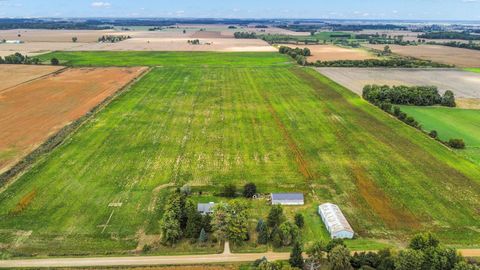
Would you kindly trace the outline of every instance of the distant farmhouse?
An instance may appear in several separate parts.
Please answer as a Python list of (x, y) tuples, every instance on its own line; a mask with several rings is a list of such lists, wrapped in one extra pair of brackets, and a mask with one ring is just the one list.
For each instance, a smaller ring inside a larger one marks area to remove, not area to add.
[(202, 215), (212, 214), (213, 213), (213, 209), (215, 205), (215, 203), (211, 202), (209, 203), (198, 203), (197, 206), (197, 211)]
[(354, 232), (350, 225), (338, 206), (330, 203), (327, 203), (320, 205), (318, 211), (326, 227), (329, 232), (332, 239), (340, 238), (341, 239), (352, 239), (354, 235)]
[(272, 205), (304, 205), (304, 197), (302, 193), (272, 193), (271, 196), (271, 201)]

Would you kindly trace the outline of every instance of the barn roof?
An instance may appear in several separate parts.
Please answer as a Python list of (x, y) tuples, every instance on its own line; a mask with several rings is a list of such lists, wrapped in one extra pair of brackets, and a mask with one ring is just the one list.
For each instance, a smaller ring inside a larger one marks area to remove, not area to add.
[(319, 210), (324, 218), (325, 220), (326, 226), (330, 228), (330, 233), (333, 234), (342, 231), (346, 231), (354, 233), (354, 232), (347, 220), (338, 206), (330, 203), (326, 203), (319, 206)]
[(304, 195), (301, 193), (272, 193), (271, 196), (272, 200), (281, 201), (289, 201), (296, 200), (294, 201), (300, 200), (304, 201)]

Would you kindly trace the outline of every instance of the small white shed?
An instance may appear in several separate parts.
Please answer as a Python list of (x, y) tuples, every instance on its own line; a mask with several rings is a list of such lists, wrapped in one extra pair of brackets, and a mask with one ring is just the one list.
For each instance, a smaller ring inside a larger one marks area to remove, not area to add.
[(335, 238), (344, 239), (352, 239), (354, 236), (354, 232), (347, 220), (338, 206), (334, 204), (330, 203), (327, 203), (320, 205), (318, 211), (326, 227), (329, 232), (332, 239), (337, 239)]
[(304, 197), (302, 193), (272, 193), (271, 196), (271, 201), (272, 205), (277, 205), (275, 204), (282, 205), (304, 205)]
[(215, 205), (215, 203), (211, 202), (209, 203), (198, 203), (197, 206), (197, 211), (202, 215), (212, 214), (213, 213), (213, 209)]

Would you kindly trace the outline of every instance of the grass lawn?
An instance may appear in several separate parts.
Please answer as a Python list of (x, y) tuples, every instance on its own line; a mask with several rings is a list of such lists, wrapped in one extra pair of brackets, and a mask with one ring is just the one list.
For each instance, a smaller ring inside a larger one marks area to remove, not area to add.
[(465, 70), (473, 72), (480, 73), (480, 68), (466, 68)]
[[(180, 185), (188, 182), (196, 190), (214, 191), (226, 183), (233, 182), (239, 187), (248, 182), (256, 183), (260, 192), (296, 191), (305, 193), (307, 204), (303, 207), (285, 208), (289, 215), (301, 210), (306, 216), (305, 241), (328, 238), (316, 213), (316, 205), (330, 201), (340, 205), (359, 237), (348, 245), (357, 249), (379, 246), (378, 242), (405, 241), (418, 231), (434, 231), (444, 243), (469, 246), (479, 242), (480, 167), (457, 155), (413, 129), (398, 122), (354, 94), (311, 69), (287, 66), (263, 68), (284, 58), (265, 54), (266, 63), (243, 62), (249, 67), (209, 66), (178, 67), (182, 62), (155, 68), (127, 92), (120, 96), (64, 143), (39, 162), (0, 195), (0, 248), (18, 255), (76, 254), (81, 255), (129, 253), (136, 249), (142, 234), (153, 236), (158, 234), (159, 206), (169, 191), (167, 184)], [(198, 247), (180, 243), (175, 248), (161, 247), (154, 254), (206, 252)], [(269, 206), (252, 204), (252, 210), (258, 216), (266, 216)], [(94, 65), (107, 65), (108, 59), (95, 57), (93, 52), (89, 57)], [(222, 59), (227, 54), (218, 54), (219, 63), (235, 63), (230, 59)], [(216, 200), (212, 194), (206, 194), (205, 201)], [(75, 59), (72, 63), (81, 65), (83, 60)], [(207, 252), (217, 252), (212, 246)]]
[(455, 151), (465, 156), (480, 165), (480, 110), (474, 110), (439, 107), (428, 107), (402, 106), (401, 109), (421, 123), (425, 130), (435, 130), (439, 133), (439, 138), (445, 141), (454, 138), (459, 138), (465, 141), (467, 148), (464, 150)]
[(290, 65), (291, 59), (286, 56), (273, 52), (264, 53), (266, 52), (227, 52), (223, 53), (213, 52), (156, 52), (134, 51), (123, 52), (113, 51), (93, 51), (83, 52), (80, 51), (76, 52), (53, 52), (38, 56), (41, 61), (49, 63), (51, 58), (59, 58), (61, 65), (75, 66), (158, 66), (207, 67), (225, 67), (229, 66), (242, 67), (258, 67), (281, 66)]

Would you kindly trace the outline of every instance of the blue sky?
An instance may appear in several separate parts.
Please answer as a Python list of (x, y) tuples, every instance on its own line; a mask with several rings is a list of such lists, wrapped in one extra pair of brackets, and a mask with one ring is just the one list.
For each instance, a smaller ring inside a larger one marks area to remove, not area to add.
[(305, 0), (299, 1), (283, 0), (149, 0), (0, 0), (0, 17), (201, 17), (236, 18), (311, 18), (360, 19), (422, 19), (433, 20), (437, 19), (446, 20), (480, 20), (480, 0), (397, 0), (393, 1), (385, 0)]

